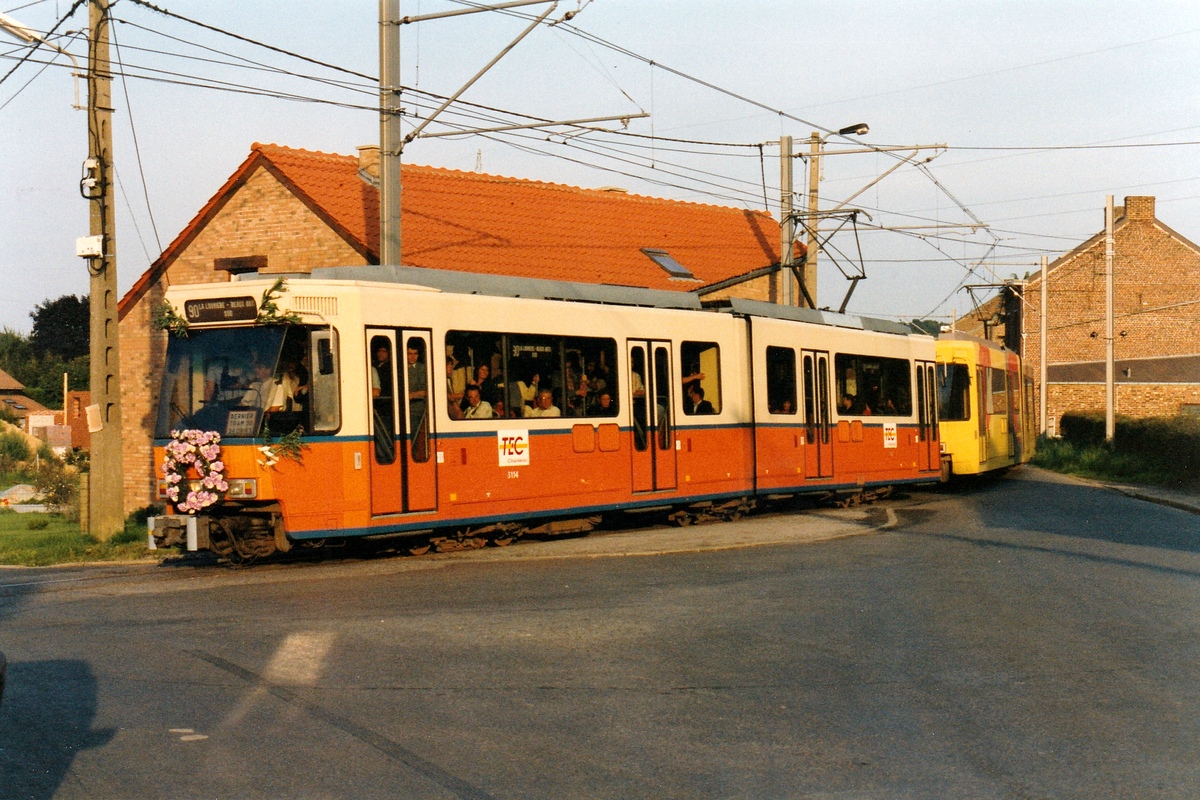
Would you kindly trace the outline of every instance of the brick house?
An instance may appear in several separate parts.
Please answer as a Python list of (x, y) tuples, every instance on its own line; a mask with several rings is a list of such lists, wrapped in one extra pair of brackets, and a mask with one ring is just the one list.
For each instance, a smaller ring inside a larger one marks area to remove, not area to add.
[[(402, 262), (409, 266), (696, 292), (710, 298), (732, 295), (767, 301), (777, 301), (780, 224), (764, 212), (638, 196), (619, 190), (592, 189), (406, 164), (403, 168)], [(363, 147), (355, 157), (254, 143), (249, 156), (125, 295), (119, 306), (122, 382), (123, 452), (126, 511), (147, 506), (153, 498), (152, 437), (167, 337), (152, 325), (153, 314), (170, 284), (228, 281), (236, 272), (305, 273), (322, 266), (354, 266), (378, 263), (378, 147)], [(666, 272), (661, 253), (683, 266), (691, 277)]]
[(28, 417), (33, 416), (39, 416), (55, 413), (48, 410), (41, 404), (25, 395), (25, 386), (6, 372), (0, 369), (0, 408), (16, 419), (23, 430), (28, 434)]
[[(1116, 413), (1132, 417), (1169, 416), (1200, 412), (1200, 247), (1155, 218), (1155, 197), (1131, 196), (1114, 209), (1114, 301)], [(1057, 421), (1065, 411), (1105, 411), (1105, 249), (1104, 225), (1097, 234), (1048, 265), (1048, 342), (1047, 413), (1049, 429), (1057, 431)], [(1038, 272), (1012, 291), (1003, 291), (979, 309), (979, 313), (956, 322), (958, 329), (981, 334), (984, 318), (994, 324), (992, 338), (1000, 338), (1017, 347), (1040, 384), (1040, 305), (1042, 274)]]

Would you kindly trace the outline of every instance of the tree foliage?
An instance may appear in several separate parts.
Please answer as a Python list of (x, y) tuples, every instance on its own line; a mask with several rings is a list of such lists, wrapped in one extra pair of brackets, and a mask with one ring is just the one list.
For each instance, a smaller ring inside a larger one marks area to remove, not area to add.
[(0, 330), (0, 368), (25, 386), (25, 395), (49, 408), (62, 408), (62, 377), (64, 372), (68, 374), (69, 386), (75, 390), (87, 390), (89, 383), (89, 359), (88, 354), (67, 358), (51, 353), (37, 353), (29, 338), (9, 328)]
[(64, 295), (56, 299), (37, 305), (31, 314), (33, 325), (29, 342), (35, 353), (41, 356), (54, 355), (65, 361), (88, 355), (90, 344), (90, 333), (89, 298), (73, 295)]

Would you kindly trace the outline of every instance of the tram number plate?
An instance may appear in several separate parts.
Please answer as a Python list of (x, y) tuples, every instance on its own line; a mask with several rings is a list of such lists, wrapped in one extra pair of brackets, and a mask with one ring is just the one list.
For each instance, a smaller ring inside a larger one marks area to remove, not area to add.
[(252, 320), (256, 319), (258, 312), (258, 305), (253, 297), (244, 297), (220, 298), (202, 300), (189, 300), (185, 302), (184, 309), (186, 318), (189, 323), (219, 322)]

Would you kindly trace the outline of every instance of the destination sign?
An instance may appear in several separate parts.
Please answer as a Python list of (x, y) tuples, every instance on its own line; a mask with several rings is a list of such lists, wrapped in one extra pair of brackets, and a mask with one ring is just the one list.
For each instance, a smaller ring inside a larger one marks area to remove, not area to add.
[(258, 312), (258, 305), (253, 297), (244, 297), (222, 298), (203, 300), (190, 300), (185, 302), (184, 309), (186, 318), (189, 323), (203, 323), (253, 320), (257, 318)]

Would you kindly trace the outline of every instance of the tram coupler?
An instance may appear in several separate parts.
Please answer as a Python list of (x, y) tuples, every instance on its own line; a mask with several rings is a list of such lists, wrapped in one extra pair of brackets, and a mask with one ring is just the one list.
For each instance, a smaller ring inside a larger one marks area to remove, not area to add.
[(210, 518), (205, 516), (185, 515), (173, 515), (152, 516), (147, 518), (148, 538), (148, 546), (150, 550), (184, 544), (188, 552), (211, 549), (210, 528)]

